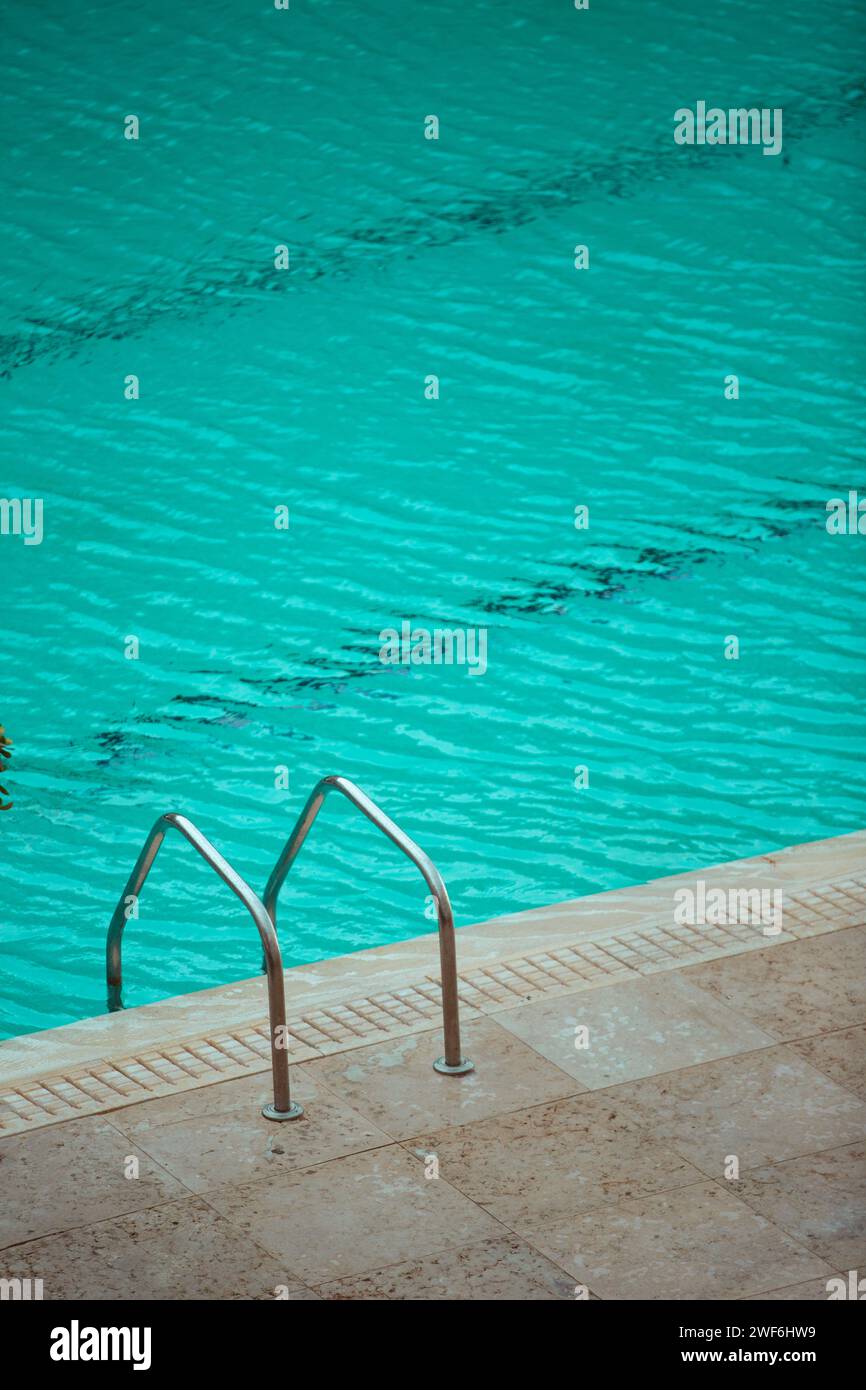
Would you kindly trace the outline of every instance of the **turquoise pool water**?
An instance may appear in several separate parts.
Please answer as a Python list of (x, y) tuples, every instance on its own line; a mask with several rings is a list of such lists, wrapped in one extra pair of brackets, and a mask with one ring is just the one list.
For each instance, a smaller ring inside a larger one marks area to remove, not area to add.
[[(6, 143), (1, 371), (6, 428), (0, 495), (44, 499), (43, 544), (0, 535), (4, 606), (0, 720), (16, 742), (5, 778), (14, 808), (0, 815), (0, 1029), (10, 1035), (102, 1011), (104, 935), (113, 906), (154, 816), (184, 810), (259, 890), (309, 789), (323, 772), (351, 776), (426, 848), (447, 879), (459, 924), (863, 826), (866, 537), (828, 535), (825, 501), (866, 485), (862, 456), (863, 22), (856, 5), (592, 2), (589, 12), (545, 2), (323, 3), (114, 4), (11, 4), (1, 97)], [(422, 880), (349, 806), (330, 801), (286, 887), (280, 919), (286, 960), (293, 964), (429, 931)], [(126, 1002), (138, 1003), (243, 977), (259, 969), (259, 946), (243, 909), (180, 840), (165, 844), (125, 941)], [(698, 102), (784, 108), (783, 152), (674, 145), (674, 110)], [(382, 665), (379, 632), (402, 623), (488, 630), (487, 670)], [(590, 270), (574, 270), (574, 245), (590, 246)], [(275, 245), (290, 247), (290, 270), (274, 271)], [(122, 138), (127, 114), (140, 116), (140, 140)], [(725, 400), (724, 377), (740, 376), (740, 400)], [(427, 115), (440, 117), (439, 141), (423, 138)], [(574, 528), (577, 505), (590, 506), (589, 530)], [(728, 635), (740, 639), (739, 661), (723, 658)], [(140, 377), (140, 399), (124, 399), (129, 374)], [(274, 528), (276, 506), (289, 507), (289, 530)], [(424, 398), (428, 375), (440, 377), (439, 400)]]

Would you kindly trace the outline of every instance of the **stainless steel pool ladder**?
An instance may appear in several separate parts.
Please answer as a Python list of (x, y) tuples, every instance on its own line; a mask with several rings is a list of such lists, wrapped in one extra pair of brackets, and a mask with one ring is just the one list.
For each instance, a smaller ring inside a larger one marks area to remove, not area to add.
[(130, 911), (130, 900), (136, 902), (168, 829), (173, 828), (186, 838), (246, 906), (254, 920), (262, 942), (267, 977), (274, 1101), (263, 1107), (262, 1114), (272, 1120), (290, 1120), (303, 1114), (303, 1107), (291, 1102), (288, 1063), (283, 966), (276, 930), (276, 905), (280, 889), (329, 791), (339, 791), (367, 816), (416, 865), (430, 888), (437, 910), (441, 964), (445, 1055), (433, 1063), (435, 1071), (458, 1076), (472, 1071), (475, 1065), (461, 1053), (453, 913), (444, 882), (429, 857), (352, 782), (336, 775), (322, 778), (312, 792), (268, 880), (263, 901), (187, 817), (173, 812), (160, 816), (153, 825), (111, 919), (106, 943), (106, 963), (109, 1011), (123, 1009), (121, 939)]
[(281, 954), (274, 927), (261, 901), (245, 881), (188, 818), (175, 812), (158, 817), (151, 830), (116, 907), (109, 926), (106, 947), (106, 964), (109, 1012), (122, 1009), (122, 966), (121, 949), (122, 935), (129, 913), (130, 901), (137, 903), (141, 889), (153, 865), (168, 828), (173, 828), (183, 835), (244, 904), (253, 918), (261, 939), (266, 962), (274, 1100), (263, 1108), (262, 1114), (272, 1120), (290, 1120), (303, 1114), (302, 1107), (291, 1102), (288, 1062), (284, 984)]
[(452, 908), (445, 884), (438, 870), (423, 850), (394, 823), (356, 784), (341, 776), (326, 776), (319, 781), (307, 801), (281, 854), (270, 875), (264, 893), (264, 905), (271, 923), (276, 927), (278, 894), (328, 794), (335, 791), (341, 793), (392, 841), (418, 868), (430, 889), (436, 908), (439, 937), (445, 1054), (433, 1063), (434, 1069), (445, 1074), (466, 1074), (474, 1069), (473, 1063), (461, 1055), (455, 937)]

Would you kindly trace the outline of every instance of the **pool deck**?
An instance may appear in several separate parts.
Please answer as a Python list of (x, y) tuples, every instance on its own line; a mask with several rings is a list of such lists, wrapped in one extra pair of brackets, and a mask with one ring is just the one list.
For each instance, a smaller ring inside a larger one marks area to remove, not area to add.
[[(866, 831), (461, 928), (457, 940), (464, 1047), (477, 1069), (463, 1078), (438, 1075), (430, 1064), (442, 1051), (436, 941), (434, 935), (286, 971), (293, 1095), (306, 1107), (303, 1119), (274, 1125), (258, 1113), (270, 1094), (266, 998), (261, 978), (0, 1043), (0, 1278), (42, 1278), (46, 1299), (718, 1299), (827, 1299), (827, 1279), (866, 1265)], [(782, 889), (782, 931), (768, 938), (758, 925), (678, 925), (673, 893), (698, 881), (727, 889)]]

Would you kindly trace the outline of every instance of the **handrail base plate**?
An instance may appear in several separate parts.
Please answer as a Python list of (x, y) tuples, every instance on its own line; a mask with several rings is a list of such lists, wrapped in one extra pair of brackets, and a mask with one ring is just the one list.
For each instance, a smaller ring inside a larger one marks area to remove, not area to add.
[(283, 1111), (277, 1110), (273, 1103), (269, 1103), (262, 1107), (262, 1115), (267, 1119), (275, 1121), (283, 1121), (296, 1119), (304, 1114), (304, 1107), (294, 1102), (287, 1111)]
[(475, 1069), (474, 1063), (468, 1058), (464, 1058), (457, 1064), (453, 1065), (449, 1065), (444, 1058), (439, 1058), (433, 1064), (433, 1069), (441, 1074), (452, 1075), (461, 1075), (473, 1072)]

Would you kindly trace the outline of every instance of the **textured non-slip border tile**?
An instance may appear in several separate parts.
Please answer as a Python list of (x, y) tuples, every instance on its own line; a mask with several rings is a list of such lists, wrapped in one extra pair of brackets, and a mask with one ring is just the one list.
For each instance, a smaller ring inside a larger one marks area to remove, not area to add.
[[(582, 937), (578, 942), (520, 955), (459, 972), (460, 1011), (464, 1018), (499, 1012), (546, 996), (596, 988), (619, 981), (809, 937), (866, 923), (866, 879), (850, 876), (831, 883), (812, 885), (785, 894), (782, 933), (768, 938), (754, 925), (680, 925), (670, 918), (643, 920), (639, 925)], [(267, 1069), (270, 1061), (267, 1023), (253, 1021), (224, 1032), (210, 1031), (192, 1039), (167, 1039), (164, 1047), (144, 1046), (131, 1055), (103, 1059), (26, 1079), (0, 1093), (0, 1134), (12, 1134)], [(431, 974), (412, 985), (311, 1010), (288, 1020), (289, 1061), (298, 1062), (441, 1026), (441, 997), (438, 979)]]

